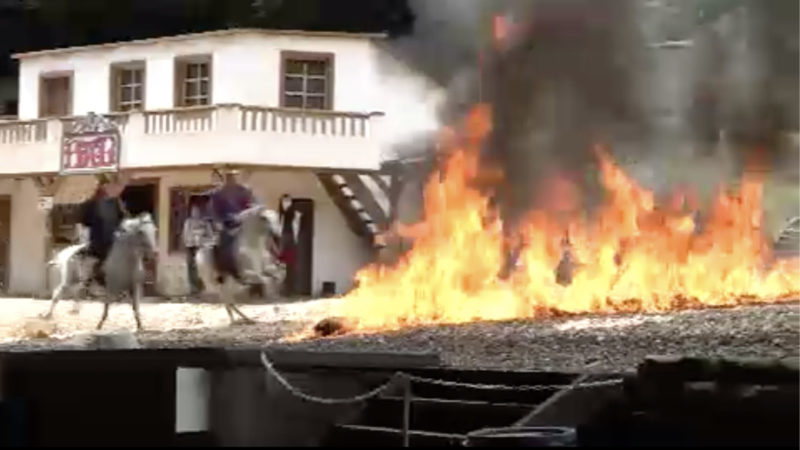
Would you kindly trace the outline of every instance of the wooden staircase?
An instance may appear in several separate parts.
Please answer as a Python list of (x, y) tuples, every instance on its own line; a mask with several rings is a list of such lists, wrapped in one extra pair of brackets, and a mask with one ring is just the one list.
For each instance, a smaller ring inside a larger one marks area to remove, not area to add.
[(318, 172), (317, 177), (325, 190), (342, 213), (350, 229), (356, 234), (364, 238), (373, 246), (380, 246), (375, 237), (388, 228), (390, 221), (390, 177), (375, 173), (364, 174), (358, 173), (344, 173)]
[(796, 257), (800, 251), (800, 217), (793, 217), (787, 221), (784, 227), (779, 234), (773, 245), (774, 250), (777, 256), (782, 257)]
[[(545, 385), (567, 385), (574, 379), (574, 375), (557, 373), (535, 373), (468, 371), (453, 371), (441, 369), (425, 369), (409, 372), (413, 375), (443, 381), (498, 386), (482, 387), (463, 385), (446, 385), (428, 382), (411, 381), (411, 389), (409, 439), (409, 446), (462, 446), (466, 433), (483, 428), (511, 426), (524, 417), (559, 389)], [(333, 446), (403, 446), (403, 421), (404, 401), (402, 388), (368, 401), (358, 420), (353, 423), (335, 425), (329, 434), (324, 445)], [(514, 388), (523, 385), (543, 385), (541, 390), (523, 390)]]

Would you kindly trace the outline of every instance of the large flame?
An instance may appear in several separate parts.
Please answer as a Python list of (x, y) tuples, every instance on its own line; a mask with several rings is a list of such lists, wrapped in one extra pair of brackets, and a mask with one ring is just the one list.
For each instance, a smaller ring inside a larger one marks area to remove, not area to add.
[[(443, 168), (428, 180), (424, 193), (424, 221), (399, 231), (414, 238), (413, 248), (393, 268), (374, 264), (358, 272), (358, 288), (343, 299), (341, 315), (352, 319), (359, 329), (391, 329), (410, 325), (535, 317), (556, 312), (567, 313), (634, 311), (654, 312), (683, 307), (732, 305), (753, 302), (771, 302), (800, 292), (798, 261), (771, 261), (769, 243), (764, 239), (761, 227), (762, 180), (754, 174), (746, 174), (737, 192), (719, 191), (700, 231), (695, 223), (696, 201), (688, 192), (677, 192), (672, 200), (659, 207), (653, 194), (628, 177), (602, 148), (595, 148), (600, 168), (600, 181), (607, 194), (605, 202), (589, 221), (580, 214), (580, 195), (568, 177), (556, 176), (549, 182), (548, 201), (531, 213), (513, 237), (504, 236), (501, 223), (487, 197), (473, 185), (484, 173), (478, 169), (479, 147), (491, 128), (490, 110), (480, 105), (467, 117), (465, 137), (459, 140), (450, 135), (451, 153)], [(511, 275), (503, 278), (498, 274), (508, 262), (508, 247), (522, 247)]]

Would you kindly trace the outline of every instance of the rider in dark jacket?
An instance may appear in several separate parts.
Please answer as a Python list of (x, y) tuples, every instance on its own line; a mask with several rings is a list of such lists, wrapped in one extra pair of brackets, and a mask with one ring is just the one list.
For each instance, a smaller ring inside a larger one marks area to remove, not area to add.
[(89, 243), (87, 253), (97, 259), (94, 269), (94, 277), (99, 284), (104, 285), (102, 266), (114, 242), (114, 234), (124, 218), (126, 213), (116, 188), (112, 187), (108, 180), (103, 179), (98, 187), (94, 195), (82, 205), (81, 224), (89, 228)]
[(234, 252), (234, 245), (239, 226), (237, 215), (255, 204), (255, 198), (252, 191), (237, 181), (235, 171), (229, 171), (225, 175), (223, 184), (211, 192), (209, 204), (210, 213), (216, 224), (219, 231), (216, 255), (218, 263), (223, 269), (230, 271), (238, 278), (239, 274)]

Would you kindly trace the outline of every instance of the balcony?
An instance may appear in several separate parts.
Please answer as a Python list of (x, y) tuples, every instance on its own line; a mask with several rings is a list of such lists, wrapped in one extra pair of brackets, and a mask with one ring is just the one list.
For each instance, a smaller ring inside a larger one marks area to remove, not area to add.
[[(185, 166), (237, 165), (368, 170), (379, 170), (381, 154), (377, 133), (383, 113), (358, 113), (327, 111), (313, 111), (241, 105), (215, 105), (211, 106), (105, 115), (117, 125), (121, 138), (120, 169), (175, 168)], [(52, 174), (60, 171), (62, 133), (72, 127), (80, 117), (0, 122), (0, 154), (4, 163), (0, 166), (0, 175)]]

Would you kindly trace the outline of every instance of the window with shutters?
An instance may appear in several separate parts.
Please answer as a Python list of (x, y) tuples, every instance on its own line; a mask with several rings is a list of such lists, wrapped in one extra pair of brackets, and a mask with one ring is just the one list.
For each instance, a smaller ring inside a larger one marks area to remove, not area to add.
[(326, 110), (333, 110), (333, 72), (334, 58), (332, 53), (304, 53), (284, 51), (282, 55), (281, 94), (281, 107)]
[(133, 63), (118, 64), (112, 65), (111, 72), (112, 79), (111, 106), (112, 111), (124, 112), (144, 109), (145, 75), (145, 66), (144, 62), (131, 62)]
[(175, 105), (181, 107), (192, 106), (211, 105), (211, 55), (202, 56), (184, 57), (176, 59), (175, 71), (176, 77), (176, 98)]
[(45, 74), (40, 79), (39, 102), (39, 117), (59, 117), (72, 115), (72, 73), (60, 73), (58, 74)]

